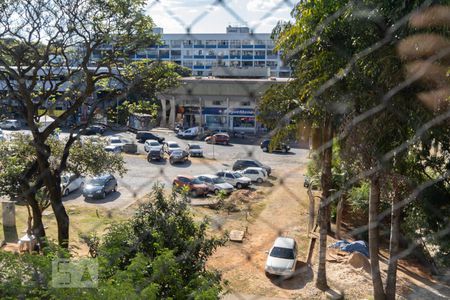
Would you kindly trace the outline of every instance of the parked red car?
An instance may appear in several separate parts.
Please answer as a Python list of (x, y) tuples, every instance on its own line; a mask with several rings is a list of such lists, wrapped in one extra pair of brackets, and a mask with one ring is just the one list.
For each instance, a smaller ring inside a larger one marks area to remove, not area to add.
[(230, 140), (230, 138), (228, 134), (224, 133), (217, 133), (213, 135), (206, 138), (205, 141), (205, 142), (210, 144), (212, 143), (217, 144), (221, 144), (228, 145)]
[(173, 182), (173, 186), (178, 189), (179, 188), (183, 188), (181, 187), (187, 186), (189, 189), (190, 194), (195, 197), (198, 196), (204, 196), (208, 194), (208, 186), (200, 181), (199, 179), (195, 178), (191, 176), (180, 175), (175, 178)]

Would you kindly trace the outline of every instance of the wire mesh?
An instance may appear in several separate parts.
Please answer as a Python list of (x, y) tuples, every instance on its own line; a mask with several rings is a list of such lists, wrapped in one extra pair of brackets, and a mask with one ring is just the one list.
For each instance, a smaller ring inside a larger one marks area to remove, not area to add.
[[(275, 175), (269, 180), (271, 188), (264, 188), (265, 199), (274, 198), (282, 203), (286, 199), (277, 199), (277, 194), (286, 195), (297, 202), (304, 214), (284, 224), (274, 223), (272, 218), (268, 218), (261, 214), (253, 216), (252, 222), (245, 222), (250, 228), (250, 238), (260, 233), (251, 232), (253, 221), (265, 225), (267, 236), (282, 236), (292, 232), (294, 227), (303, 226), (308, 222), (306, 193), (302, 193), (302, 176), (306, 166), (309, 149), (294, 149), (297, 155), (291, 159), (288, 155), (283, 155), (283, 165), (273, 165)], [(260, 156), (258, 143), (263, 139), (263, 135), (254, 135), (248, 134), (244, 139), (232, 138), (239, 147), (230, 147), (215, 145), (205, 146), (205, 159), (196, 159), (188, 165), (190, 174), (197, 175), (208, 173), (214, 173), (233, 168), (231, 164), (235, 159), (256, 158), (264, 157), (264, 164), (280, 163), (281, 159), (273, 159), (269, 156)], [(164, 182), (169, 189), (172, 185), (174, 169), (168, 172), (168, 166), (163, 163), (159, 166), (148, 169), (146, 160), (144, 156), (137, 157), (126, 155), (126, 161), (135, 160), (128, 168), (133, 168), (133, 177), (130, 181), (118, 178), (121, 193), (129, 197), (125, 206), (117, 206), (112, 209), (124, 210), (143, 198), (148, 193), (155, 182)], [(447, 122), (450, 117), (450, 111), (446, 110), (437, 115), (417, 129), (413, 138), (403, 141), (399, 146), (384, 153), (378, 153), (380, 164), (362, 171), (354, 177), (348, 179), (341, 190), (332, 192), (330, 197), (321, 202), (321, 206), (335, 203), (348, 192), (348, 188), (359, 182), (384, 169), (383, 163), (391, 160), (396, 154), (407, 150), (415, 144), (435, 126)], [(192, 34), (192, 28), (208, 25), (200, 23), (213, 11), (219, 10), (230, 16), (237, 22), (243, 24), (249, 23), (230, 5), (231, 1), (217, 0), (203, 3), (204, 7), (190, 23), (181, 15), (177, 14), (171, 6), (172, 1), (155, 0), (147, 6), (150, 16), (153, 9), (162, 8), (168, 17), (184, 29), (190, 40), (195, 41), (196, 34)], [(385, 37), (352, 57), (344, 69), (313, 92), (317, 98), (336, 84), (355, 67), (358, 62), (393, 40), (397, 31), (408, 23), (417, 12), (413, 11), (403, 17), (393, 26), (387, 30)], [(424, 67), (400, 84), (385, 92), (380, 99), (380, 104), (350, 119), (334, 140), (344, 140), (354, 127), (373, 116), (386, 110), (391, 99), (399, 92), (422, 78), (428, 69)], [(260, 257), (254, 260), (255, 253), (265, 253), (268, 243), (261, 243), (260, 248), (247, 248), (245, 239), (239, 250), (242, 260), (230, 261), (226, 267), (222, 267), (220, 271), (225, 272), (241, 267), (242, 261), (250, 264), (254, 269), (264, 273), (264, 266)], [(286, 53), (287, 61), (317, 41), (326, 27), (350, 8), (357, 12), (358, 8), (350, 1), (346, 7), (325, 18), (316, 29), (314, 36), (291, 52)], [(248, 38), (256, 42), (260, 42), (255, 34), (266, 19), (282, 8), (292, 9), (295, 4), (289, 0), (271, 1), (274, 5), (249, 29)], [(397, 203), (397, 207), (403, 208), (416, 199), (418, 195), (428, 187), (439, 182), (448, 180), (450, 170), (446, 170), (443, 174), (416, 187), (403, 199)], [(425, 59), (428, 66), (449, 56), (450, 48), (446, 47)], [(224, 216), (212, 217), (212, 226), (220, 233), (225, 233)], [(308, 272), (316, 272), (316, 262), (312, 265), (305, 265), (297, 269), (292, 277), (301, 276)], [(354, 237), (360, 236), (368, 231), (368, 224), (349, 231), (346, 235)], [(398, 258), (406, 258), (420, 243), (416, 241), (398, 254)], [(378, 224), (382, 224), (391, 213), (390, 207), (379, 213)], [(237, 299), (259, 299), (260, 296), (247, 296), (235, 290), (230, 290)], [(246, 85), (242, 85), (249, 98), (257, 101), (259, 95)], [(295, 235), (297, 240), (305, 245), (309, 239), (309, 232)], [(319, 154), (334, 144), (331, 139), (315, 150)], [(440, 229), (434, 236), (448, 236), (450, 229), (449, 223), (445, 228)], [(283, 278), (276, 278), (271, 281), (278, 286), (283, 286)], [(173, 132), (163, 131), (166, 140), (175, 136)], [(305, 107), (298, 107), (288, 114), (292, 115), (299, 113)], [(203, 84), (201, 80), (192, 82), (194, 87)], [(422, 8), (428, 7), (432, 1), (424, 1)], [(202, 164), (201, 173), (192, 169)], [(185, 94), (190, 95), (194, 91), (185, 89)], [(253, 188), (257, 191), (262, 188), (257, 185)], [(187, 171), (179, 167), (180, 174)], [(424, 240), (429, 240), (432, 236), (426, 236)], [(77, 228), (77, 224), (71, 223), (72, 227)], [(436, 211), (436, 215), (441, 215), (441, 211)], [(97, 226), (93, 223), (92, 230)], [(109, 213), (110, 218), (115, 213)], [(298, 258), (302, 260), (302, 253)]]

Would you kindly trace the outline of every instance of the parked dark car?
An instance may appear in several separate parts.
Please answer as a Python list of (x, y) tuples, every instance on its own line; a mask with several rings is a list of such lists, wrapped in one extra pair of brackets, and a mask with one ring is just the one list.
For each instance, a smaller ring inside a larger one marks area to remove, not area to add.
[(264, 169), (267, 173), (267, 175), (270, 175), (271, 173), (271, 167), (268, 166), (263, 164), (257, 160), (253, 159), (238, 159), (233, 165), (233, 170), (242, 170), (247, 168), (248, 167), (259, 167)]
[(173, 150), (170, 155), (169, 160), (171, 164), (188, 161), (187, 160), (189, 159), (189, 154), (187, 151), (181, 150)]
[(108, 193), (117, 191), (117, 181), (114, 176), (110, 174), (106, 174), (92, 178), (89, 182), (85, 185), (82, 193), (85, 198), (97, 198), (104, 199)]
[(190, 156), (192, 157), (196, 156), (199, 157), (203, 157), (203, 150), (199, 144), (188, 143), (187, 148), (186, 146), (186, 151), (188, 151)]
[(213, 135), (206, 138), (205, 141), (205, 142), (210, 144), (212, 143), (217, 144), (221, 144), (228, 145), (230, 140), (230, 138), (228, 134), (224, 133), (217, 133)]
[(147, 131), (138, 131), (136, 134), (136, 138), (139, 142), (143, 143), (147, 140), (156, 140), (160, 143), (164, 143), (162, 142), (166, 139), (164, 138)]
[(186, 186), (189, 190), (190, 194), (195, 197), (200, 195), (204, 196), (208, 194), (209, 190), (207, 185), (203, 183), (198, 179), (191, 176), (178, 175), (174, 180), (173, 183), (174, 188), (179, 189)]
[(161, 161), (159, 160), (163, 159), (163, 153), (162, 149), (152, 149), (148, 152), (147, 157), (148, 162), (150, 162), (154, 160)]
[(95, 134), (103, 135), (105, 131), (105, 126), (101, 125), (91, 125), (86, 128), (84, 132), (84, 135), (97, 135)]
[(280, 151), (286, 153), (290, 151), (290, 146), (284, 143), (281, 143), (277, 145), (272, 149), (270, 149), (270, 146), (271, 140), (267, 139), (265, 140), (263, 140), (260, 145), (261, 149), (265, 152)]

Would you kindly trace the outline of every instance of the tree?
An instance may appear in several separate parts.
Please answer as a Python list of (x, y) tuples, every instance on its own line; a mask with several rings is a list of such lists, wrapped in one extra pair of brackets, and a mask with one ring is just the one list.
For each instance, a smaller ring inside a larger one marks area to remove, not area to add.
[[(47, 190), (40, 175), (35, 173), (24, 178), (24, 172), (31, 169), (35, 163), (37, 157), (33, 152), (32, 137), (28, 135), (17, 133), (11, 141), (0, 142), (0, 195), (4, 195), (25, 200), (26, 204), (31, 207), (32, 215), (32, 224), (30, 229), (40, 242), (44, 244), (45, 231), (42, 221), (42, 214), (51, 204)], [(65, 172), (76, 174), (82, 176), (94, 176), (106, 172), (117, 173), (122, 176), (126, 171), (125, 164), (123, 157), (104, 150), (107, 142), (100, 140), (84, 139), (75, 141), (69, 151), (68, 156), (66, 161)], [(50, 169), (58, 168), (64, 155), (64, 149), (67, 142), (65, 139), (58, 139), (53, 136), (46, 141), (51, 150), (51, 156), (49, 157)]]
[[(121, 94), (127, 99), (117, 108), (109, 108), (108, 113), (112, 120), (125, 125), (130, 114), (137, 113), (142, 113), (149, 114), (156, 120), (160, 106), (160, 102), (157, 98), (157, 93), (167, 89), (177, 87), (180, 83), (179, 78), (191, 75), (191, 70), (172, 62), (151, 60), (147, 59), (135, 61), (125, 66), (121, 73), (121, 81), (128, 90)], [(115, 92), (110, 89), (110, 92)]]
[[(69, 150), (77, 139), (75, 130), (72, 131), (64, 147), (63, 155), (57, 168), (50, 168), (51, 149), (47, 142), (49, 138), (63, 123), (76, 114), (83, 105), (91, 106), (89, 120), (103, 99), (92, 99), (98, 84), (107, 79), (119, 77), (121, 68), (131, 53), (144, 45), (154, 43), (156, 39), (151, 30), (153, 25), (151, 19), (143, 13), (144, 0), (120, 0), (116, 1), (98, 0), (61, 0), (39, 1), (30, 0), (16, 1), (8, 0), (0, 2), (0, 80), (6, 88), (8, 98), (16, 103), (19, 113), (29, 126), (33, 139), (32, 147), (36, 158), (35, 163), (23, 173), (27, 179), (32, 174), (37, 175), (45, 186), (57, 221), (59, 243), (67, 248), (69, 237), (69, 219), (61, 200), (60, 175), (66, 166)], [(57, 102), (65, 103), (69, 108), (46, 127), (42, 129), (39, 124), (40, 113), (38, 109), (51, 107)], [(97, 64), (93, 66), (91, 62), (92, 54), (103, 53)]]

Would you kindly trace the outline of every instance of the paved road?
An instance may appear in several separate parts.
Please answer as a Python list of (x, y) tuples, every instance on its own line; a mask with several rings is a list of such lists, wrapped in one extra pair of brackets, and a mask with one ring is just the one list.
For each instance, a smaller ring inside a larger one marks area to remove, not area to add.
[[(230, 169), (235, 160), (241, 158), (253, 157), (272, 167), (275, 174), (282, 174), (284, 167), (296, 164), (304, 163), (307, 155), (307, 150), (295, 148), (291, 152), (286, 154), (278, 153), (263, 153), (256, 141), (249, 145), (249, 139), (236, 138), (232, 140), (232, 144), (227, 146), (223, 145), (209, 145), (202, 141), (194, 141), (201, 145), (204, 151), (204, 158), (192, 158), (188, 163), (182, 164), (171, 165), (168, 161), (148, 163), (145, 154), (143, 144), (138, 144), (138, 150), (139, 154), (135, 155), (129, 154), (124, 154), (126, 165), (128, 171), (123, 178), (118, 178), (119, 185), (118, 192), (108, 195), (104, 200), (94, 200), (86, 201), (81, 195), (81, 191), (75, 191), (63, 199), (65, 203), (78, 205), (99, 205), (109, 209), (124, 209), (151, 191), (153, 185), (158, 182), (163, 183), (169, 188), (174, 177), (182, 174), (189, 175), (212, 174), (220, 170), (226, 169)], [(156, 133), (162, 136), (168, 141), (177, 141), (183, 149), (191, 141), (187, 140), (178, 139), (173, 132), (166, 131)], [(118, 135), (134, 141), (134, 134), (127, 132)], [(5, 130), (6, 137), (11, 134), (10, 132)], [(66, 134), (62, 133), (63, 138)]]

